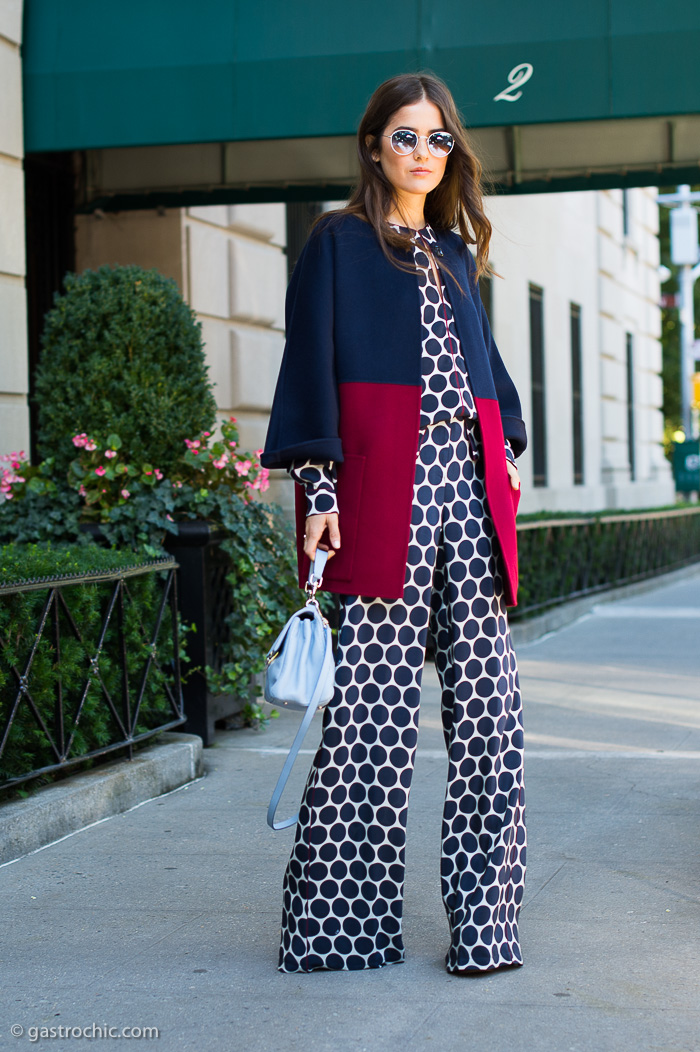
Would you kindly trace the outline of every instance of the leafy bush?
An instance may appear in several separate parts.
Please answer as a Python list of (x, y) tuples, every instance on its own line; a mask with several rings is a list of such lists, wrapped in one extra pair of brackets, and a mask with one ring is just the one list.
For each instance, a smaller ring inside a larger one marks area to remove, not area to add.
[[(0, 725), (4, 728), (18, 696), (18, 675), (23, 675), (33, 647), (37, 647), (27, 681), (31, 699), (56, 742), (60, 740), (56, 711), (57, 692), (61, 689), (66, 740), (76, 729), (68, 757), (76, 757), (121, 740), (123, 736), (100, 687), (102, 681), (120, 715), (124, 719), (122, 675), (117, 613), (113, 614), (100, 649), (100, 631), (115, 582), (96, 581), (64, 586), (62, 593), (70, 618), (58, 603), (37, 644), (36, 631), (48, 595), (44, 589), (0, 594)], [(0, 584), (4, 587), (26, 580), (122, 569), (144, 563), (131, 552), (114, 552), (90, 544), (80, 548), (12, 544), (0, 548)], [(162, 594), (163, 571), (156, 570), (129, 578), (125, 584), (124, 635), (128, 664), (128, 684), (132, 709), (139, 692)], [(25, 696), (20, 699), (0, 760), (0, 783), (58, 761)], [(167, 723), (174, 714), (164, 687), (174, 681), (171, 667), (173, 648), (171, 619), (164, 617), (155, 645), (159, 667), (151, 665), (135, 729), (137, 735)], [(60, 662), (57, 658), (53, 619), (57, 615), (60, 631)], [(90, 664), (99, 649), (99, 679)], [(76, 726), (77, 711), (86, 685), (87, 694)]]
[(42, 340), (43, 352), (36, 374), (36, 399), (39, 409), (38, 449), (42, 458), (54, 457), (57, 474), (65, 473), (72, 458), (69, 439), (78, 432), (96, 434), (118, 433), (133, 459), (156, 464), (167, 475), (180, 455), (184, 439), (213, 428), (216, 409), (204, 359), (200, 323), (182, 298), (175, 282), (156, 272), (131, 265), (86, 270), (80, 275), (69, 273), (64, 280), (65, 293), (56, 295), (54, 308), (48, 312)]

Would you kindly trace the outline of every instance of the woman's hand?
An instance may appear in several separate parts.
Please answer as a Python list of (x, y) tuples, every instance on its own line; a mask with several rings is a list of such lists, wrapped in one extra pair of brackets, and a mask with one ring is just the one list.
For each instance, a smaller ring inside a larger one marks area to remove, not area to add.
[[(316, 514), (306, 518), (304, 540), (304, 551), (308, 558), (313, 562), (320, 539), (327, 527), (332, 549), (340, 549), (339, 517), (337, 513), (329, 514)], [(329, 550), (326, 544), (322, 544), (322, 549), (329, 551), (329, 560), (335, 554), (335, 550)]]
[(510, 460), (506, 460), (506, 465), (511, 485), (513, 489), (519, 490), (521, 485), (518, 470), (516, 466)]

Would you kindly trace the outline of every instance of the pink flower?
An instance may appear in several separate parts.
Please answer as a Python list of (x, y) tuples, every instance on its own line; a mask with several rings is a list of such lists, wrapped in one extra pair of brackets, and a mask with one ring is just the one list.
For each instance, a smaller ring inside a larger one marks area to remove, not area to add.
[(195, 450), (199, 448), (202, 442), (199, 439), (195, 440), (184, 439), (185, 443), (189, 450)]
[(123, 489), (120, 491), (122, 498), (127, 499), (131, 496), (130, 491), (127, 490), (129, 489)]
[(220, 458), (212, 461), (213, 466), (217, 469), (221, 470), (225, 467), (228, 461), (228, 455), (225, 451)]
[(231, 440), (229, 443), (230, 448), (235, 448), (237, 444), (236, 442)]
[(176, 481), (172, 483), (173, 487), (174, 488), (179, 489), (183, 487), (183, 482), (179, 480)]
[(261, 468), (256, 479), (250, 483), (246, 483), (251, 489), (260, 491), (261, 492), (265, 492), (269, 487), (269, 469)]
[(79, 495), (85, 497), (87, 494), (84, 484), (81, 484), (79, 488)]
[(161, 480), (163, 478), (163, 474), (161, 470), (156, 468), (155, 471), (155, 475), (157, 480)]
[(117, 456), (117, 452), (113, 450), (109, 449), (110, 450), (106, 450), (104, 455), (109, 459), (111, 459)]
[(210, 437), (210, 433), (211, 434), (209, 431), (205, 431), (203, 432), (202, 433), (203, 437)]
[(84, 443), (84, 448), (88, 451), (93, 451), (98, 448), (96, 444), (93, 440), (89, 440)]
[(151, 476), (153, 473), (153, 471), (146, 471), (143, 473), (147, 476)]
[(25, 477), (18, 475), (13, 471), (5, 468), (2, 473), (2, 482), (0, 487), (4, 493), (9, 493), (13, 484), (18, 483), (22, 483), (26, 481)]
[(168, 513), (166, 513), (166, 518), (170, 521), (174, 521), (173, 517)]
[(10, 463), (12, 469), (16, 471), (20, 468), (22, 462), (26, 460), (26, 453), (23, 451), (19, 452), (15, 451), (8, 454), (4, 454), (0, 455), (0, 462)]
[(73, 436), (72, 441), (76, 448), (84, 448), (88, 440), (88, 437), (86, 433), (81, 433)]
[(105, 470), (104, 466), (100, 465), (95, 470), (95, 474), (101, 477), (105, 474)]
[(240, 476), (247, 475), (252, 465), (250, 460), (246, 460), (235, 464), (235, 469)]

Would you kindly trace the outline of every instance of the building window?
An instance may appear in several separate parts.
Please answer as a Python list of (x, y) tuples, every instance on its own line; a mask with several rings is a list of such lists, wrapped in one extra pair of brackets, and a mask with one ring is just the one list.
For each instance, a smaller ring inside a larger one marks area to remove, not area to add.
[(630, 218), (630, 208), (629, 189), (622, 189), (622, 231), (625, 238), (629, 236)]
[(490, 326), (493, 324), (492, 315), (492, 279), (490, 275), (482, 275), (479, 279), (479, 289), (481, 300), (485, 309)]
[(530, 284), (529, 289), (530, 337), (531, 362), (532, 438), (533, 482), (534, 487), (545, 487), (547, 483), (546, 416), (544, 345), (543, 322), (543, 290), (537, 286)]
[(634, 481), (636, 477), (635, 440), (634, 395), (634, 366), (633, 337), (631, 333), (626, 333), (626, 360), (627, 414), (627, 433), (628, 459), (630, 474), (630, 480)]
[(581, 308), (578, 304), (570, 303), (570, 312), (571, 372), (572, 378), (572, 425), (573, 447), (573, 477), (574, 485), (584, 485), (583, 422), (582, 381), (581, 322)]
[(322, 202), (296, 201), (286, 203), (287, 267), (289, 281), (295, 265), (307, 239), (311, 225), (315, 217), (322, 212)]

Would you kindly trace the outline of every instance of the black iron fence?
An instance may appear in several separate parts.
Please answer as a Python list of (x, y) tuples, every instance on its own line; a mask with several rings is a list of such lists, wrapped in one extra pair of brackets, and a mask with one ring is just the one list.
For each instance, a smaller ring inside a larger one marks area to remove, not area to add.
[(169, 558), (130, 568), (16, 582), (0, 587), (0, 790), (43, 775), (50, 775), (121, 748), (132, 759), (134, 745), (162, 731), (185, 723), (181, 686), (176, 571), (178, 563)]
[(687, 565), (700, 560), (700, 507), (685, 508), (583, 518), (553, 519), (518, 523), (518, 544), (520, 571), (519, 604), (510, 614), (512, 620), (519, 619), (572, 599), (604, 591), (618, 585), (630, 583)]

